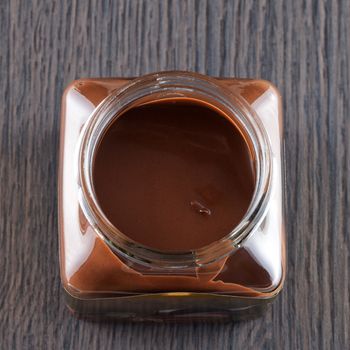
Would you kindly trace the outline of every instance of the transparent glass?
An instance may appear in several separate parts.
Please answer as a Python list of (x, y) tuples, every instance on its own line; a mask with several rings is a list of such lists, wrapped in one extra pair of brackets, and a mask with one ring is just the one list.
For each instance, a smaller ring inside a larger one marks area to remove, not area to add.
[[(165, 72), (152, 74), (136, 79), (83, 79), (75, 81), (67, 87), (63, 96), (61, 127), (59, 186), (60, 260), (61, 278), (68, 306), (74, 312), (85, 317), (109, 317), (134, 320), (244, 318), (258, 315), (282, 288), (285, 272), (285, 245), (282, 200), (282, 127), (281, 100), (278, 92), (272, 84), (262, 80), (210, 78), (196, 73), (180, 72)], [(253, 198), (245, 215), (233, 231), (219, 241), (192, 251), (176, 252), (166, 252), (153, 249), (134, 242), (112, 225), (99, 206), (93, 187), (92, 176), (93, 158), (100, 140), (107, 127), (129, 108), (152, 101), (177, 97), (191, 98), (202, 101), (223, 112), (239, 129), (249, 148), (254, 165), (256, 183)]]

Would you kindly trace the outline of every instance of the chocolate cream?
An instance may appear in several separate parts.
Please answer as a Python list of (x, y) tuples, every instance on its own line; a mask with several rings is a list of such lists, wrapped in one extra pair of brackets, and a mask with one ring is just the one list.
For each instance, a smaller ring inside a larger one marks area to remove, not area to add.
[(93, 176), (95, 191), (101, 208), (112, 224), (128, 237), (144, 245), (161, 250), (175, 251), (197, 249), (214, 242), (229, 234), (240, 221), (247, 210), (253, 195), (255, 183), (253, 166), (247, 145), (239, 130), (225, 117), (201, 101), (179, 98), (166, 101), (158, 101), (132, 108), (120, 116), (109, 128), (102, 138), (95, 157)]

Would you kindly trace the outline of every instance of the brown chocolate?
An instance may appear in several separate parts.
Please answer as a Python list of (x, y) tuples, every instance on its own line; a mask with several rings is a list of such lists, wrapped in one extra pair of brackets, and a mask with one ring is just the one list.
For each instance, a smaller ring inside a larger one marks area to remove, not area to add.
[(167, 101), (155, 102), (132, 108), (119, 117), (109, 128), (102, 138), (94, 162), (94, 186), (99, 203), (110, 222), (124, 234), (137, 242), (153, 248), (172, 251), (197, 249), (220, 239), (230, 233), (243, 217), (251, 201), (255, 185), (253, 167), (248, 148), (239, 130), (225, 117), (199, 101), (186, 99), (174, 99)]

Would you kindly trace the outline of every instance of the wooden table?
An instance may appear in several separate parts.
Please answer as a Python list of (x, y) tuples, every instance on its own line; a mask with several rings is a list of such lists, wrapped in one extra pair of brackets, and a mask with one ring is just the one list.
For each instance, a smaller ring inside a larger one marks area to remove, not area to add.
[[(304, 349), (349, 349), (350, 312), (349, 308), (350, 220), (350, 2), (346, 0), (320, 1), (244, 1), (200, 0), (166, 1), (96, 1), (37, 1), (2, 0), (0, 6), (0, 173), (1, 177), (0, 198), (0, 349)], [(57, 208), (57, 176), (60, 99), (64, 87), (74, 78), (93, 76), (134, 76), (154, 71), (172, 69), (192, 70), (218, 76), (261, 77), (276, 83), (284, 98), (286, 157), (286, 217), (288, 241), (288, 274), (284, 291), (263, 317), (252, 321), (227, 324), (153, 324), (99, 323), (77, 320), (66, 310), (60, 285), (58, 261)]]

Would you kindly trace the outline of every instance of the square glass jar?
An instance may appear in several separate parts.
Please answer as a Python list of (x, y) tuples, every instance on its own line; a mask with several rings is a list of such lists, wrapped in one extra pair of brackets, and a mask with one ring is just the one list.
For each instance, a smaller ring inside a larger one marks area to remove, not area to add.
[[(153, 74), (136, 79), (114, 78), (79, 79), (71, 83), (64, 92), (62, 103), (59, 180), (59, 209), (60, 265), (61, 279), (68, 307), (79, 316), (139, 320), (238, 319), (259, 315), (268, 303), (272, 301), (282, 288), (285, 275), (285, 243), (283, 218), (282, 125), (281, 98), (276, 88), (265, 80), (226, 78), (211, 78), (194, 73), (182, 72), (165, 72)], [(235, 118), (251, 149), (257, 175), (254, 196), (245, 216), (233, 231), (223, 239), (197, 251), (169, 254), (148, 248), (127, 239), (105, 218), (96, 200), (91, 179), (91, 164), (99, 137), (110, 121), (128, 106), (180, 94), (206, 101), (210, 101)]]

